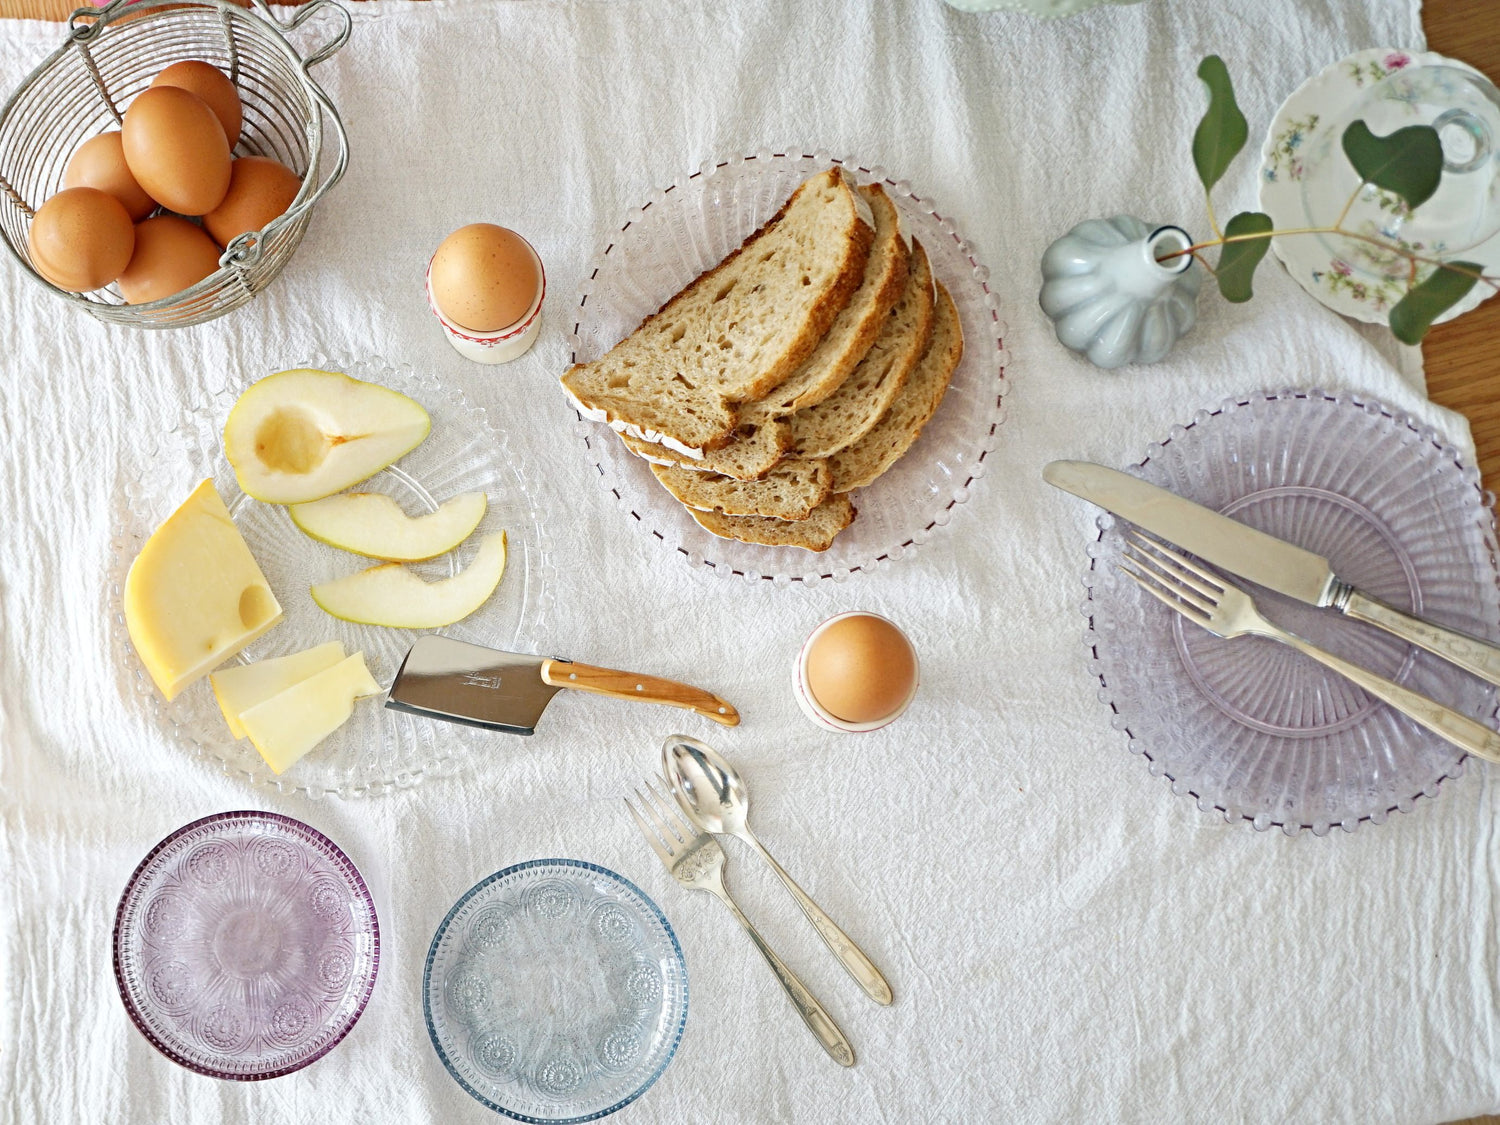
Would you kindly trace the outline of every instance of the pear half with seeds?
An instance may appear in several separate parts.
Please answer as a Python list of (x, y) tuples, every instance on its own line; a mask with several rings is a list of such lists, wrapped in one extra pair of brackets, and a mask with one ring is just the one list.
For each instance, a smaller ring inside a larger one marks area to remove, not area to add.
[(500, 532), (483, 537), (472, 561), (457, 576), (429, 583), (399, 563), (389, 563), (311, 587), (311, 595), (316, 604), (333, 616), (354, 623), (416, 629), (436, 628), (457, 622), (480, 608), (492, 595), (503, 577), (507, 556), (507, 534)]
[(430, 432), (430, 417), (418, 403), (398, 392), (341, 374), (300, 368), (267, 376), (247, 388), (230, 412), (224, 430), (225, 453), (245, 494), (264, 502), (282, 504), (300, 503), (324, 498), (368, 478), (419, 445)]
[(442, 503), (437, 510), (419, 517), (409, 517), (392, 497), (379, 492), (344, 493), (289, 507), (288, 512), (296, 526), (309, 537), (339, 549), (374, 558), (397, 562), (423, 561), (448, 552), (464, 541), (476, 528), (487, 510), (487, 497), (481, 492), (461, 493)]

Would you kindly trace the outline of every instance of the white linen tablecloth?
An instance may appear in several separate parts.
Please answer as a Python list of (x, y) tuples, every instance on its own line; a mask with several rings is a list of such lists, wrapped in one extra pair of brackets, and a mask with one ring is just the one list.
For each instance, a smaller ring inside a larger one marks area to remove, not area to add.
[[(1188, 142), (1205, 98), (1193, 71), (1203, 53), (1225, 56), (1251, 124), (1251, 146), (1217, 193), (1219, 215), (1254, 204), (1255, 149), (1276, 106), (1302, 79), (1357, 47), (1423, 45), (1416, 0), (1151, 0), (1050, 24), (1011, 14), (967, 15), (931, 0), (516, 0), (506, 3), (355, 4), (352, 42), (318, 71), (349, 124), (353, 160), (285, 274), (251, 306), (196, 330), (149, 334), (101, 326), (0, 267), (0, 819), (0, 1112), (4, 1122), (483, 1122), (492, 1118), (447, 1076), (426, 1039), (420, 1004), (421, 961), (445, 909), (483, 875), (530, 857), (580, 857), (623, 872), (657, 900), (678, 931), (689, 965), (693, 1004), (678, 1058), (620, 1121), (1440, 1121), (1500, 1107), (1500, 1011), (1495, 978), (1496, 785), (1482, 767), (1385, 825), (1293, 840), (1201, 813), (1129, 754), (1098, 701), (1081, 644), (1080, 576), (1094, 513), (1041, 483), (1040, 466), (1058, 455), (1123, 464), (1197, 409), (1243, 390), (1292, 384), (1358, 389), (1434, 424), (1469, 449), (1466, 423), (1427, 402), (1413, 355), (1321, 308), (1270, 261), (1244, 307), (1204, 295), (1200, 324), (1164, 364), (1107, 375), (1064, 352), (1035, 304), (1041, 250), (1077, 220), (1119, 212), (1206, 229)], [(407, 361), (461, 387), (500, 420), (540, 488), (557, 558), (558, 599), (540, 650), (702, 680), (743, 707), (744, 725), (724, 731), (676, 712), (580, 697), (557, 702), (534, 740), (502, 738), (459, 775), (372, 800), (307, 802), (231, 779), (173, 746), (119, 697), (108, 635), (111, 502), (140, 467), (141, 436), (170, 426), (191, 387), (237, 386), (316, 352)], [(558, 388), (580, 273), (630, 207), (701, 162), (769, 145), (817, 146), (883, 165), (941, 204), (992, 269), (1006, 323), (1009, 395), (996, 468), (931, 545), (875, 574), (803, 591), (722, 579), (657, 551), (595, 482)], [(372, 888), (383, 925), (380, 975), (369, 1010), (334, 1053), (294, 1076), (252, 1085), (203, 1079), (160, 1058), (124, 1016), (110, 969), (110, 924), (123, 883), (150, 846), (191, 818), (246, 806), (305, 818), (349, 852)], [(675, 886), (620, 806), (675, 728), (706, 737), (743, 767), (763, 839), (886, 971), (898, 999), (882, 1011), (857, 992), (759, 862), (730, 842), (730, 877), (750, 912), (850, 1034), (860, 1062), (846, 1073), (821, 1054), (723, 908)], [(497, 370), (470, 365), (451, 352), (423, 303), (422, 266), (447, 230), (482, 218), (524, 231), (547, 262), (552, 293), (541, 341), (524, 360)], [(925, 670), (921, 695), (901, 722), (857, 739), (818, 732), (794, 709), (787, 669), (806, 631), (828, 614), (852, 607), (883, 611), (911, 631)], [(11, 89), (62, 37), (56, 24), (0, 23), (0, 87)]]

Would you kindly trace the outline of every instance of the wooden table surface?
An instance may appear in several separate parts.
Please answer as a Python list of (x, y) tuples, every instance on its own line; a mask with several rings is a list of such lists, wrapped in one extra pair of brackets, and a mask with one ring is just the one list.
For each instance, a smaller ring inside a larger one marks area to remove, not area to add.
[[(1428, 387), (1431, 399), (1468, 416), (1478, 449), (1479, 463), (1487, 486), (1500, 487), (1500, 362), (1491, 361), (1491, 341), (1500, 341), (1500, 297), (1495, 297), (1468, 314), (1432, 329), (1423, 345)], [(1430, 50), (1466, 61), (1500, 83), (1500, 4), (1495, 0), (1424, 0), (1422, 16)], [(0, 0), (0, 17), (64, 20), (79, 4), (78, 0)], [(1474, 1119), (1460, 1125), (1500, 1125), (1500, 1115)]]

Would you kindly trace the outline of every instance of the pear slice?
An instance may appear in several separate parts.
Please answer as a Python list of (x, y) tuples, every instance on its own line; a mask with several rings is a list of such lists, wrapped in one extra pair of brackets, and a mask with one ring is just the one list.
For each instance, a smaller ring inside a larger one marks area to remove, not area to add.
[(484, 537), (473, 560), (462, 572), (450, 578), (429, 583), (399, 564), (389, 563), (310, 588), (315, 603), (335, 617), (355, 623), (427, 630), (451, 624), (477, 611), (492, 594), (503, 577), (507, 555), (507, 538), (504, 531)]
[(244, 492), (267, 503), (290, 504), (315, 500), (336, 493), (373, 475), (420, 444), (430, 431), (430, 417), (418, 403), (400, 393), (338, 373), (301, 369), (272, 374), (249, 386), (230, 411), (224, 430), (225, 453)]
[(355, 699), (376, 694), (382, 690), (367, 670), (362, 653), (356, 653), (242, 713), (240, 718), (246, 732), (259, 753), (275, 773), (280, 774), (303, 757), (351, 717)]
[(237, 739), (246, 737), (239, 717), (242, 713), (302, 681), (344, 660), (346, 655), (341, 641), (332, 641), (290, 655), (262, 660), (223, 669), (210, 675), (210, 683), (232, 736)]
[(481, 492), (462, 493), (447, 500), (434, 512), (415, 518), (407, 516), (394, 499), (383, 493), (346, 493), (292, 506), (287, 510), (296, 526), (311, 538), (349, 552), (394, 562), (424, 561), (446, 553), (464, 541), (474, 531), (487, 510), (487, 497)]

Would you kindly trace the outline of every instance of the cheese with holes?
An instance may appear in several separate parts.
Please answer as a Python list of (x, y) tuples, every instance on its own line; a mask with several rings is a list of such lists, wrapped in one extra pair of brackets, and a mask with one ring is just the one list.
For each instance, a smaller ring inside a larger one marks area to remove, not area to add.
[(205, 480), (147, 541), (131, 567), (124, 586), (124, 612), (131, 641), (158, 688), (169, 701), (267, 631), (281, 619), (282, 610), (211, 480)]
[(356, 653), (240, 714), (240, 721), (247, 735), (273, 772), (280, 774), (298, 761), (351, 717), (355, 699), (378, 693), (381, 689), (367, 670), (362, 653)]
[(289, 655), (266, 659), (223, 669), (211, 675), (210, 682), (229, 729), (235, 738), (245, 738), (245, 732), (239, 717), (245, 711), (270, 699), (300, 682), (344, 660), (345, 654), (341, 641), (333, 641)]

